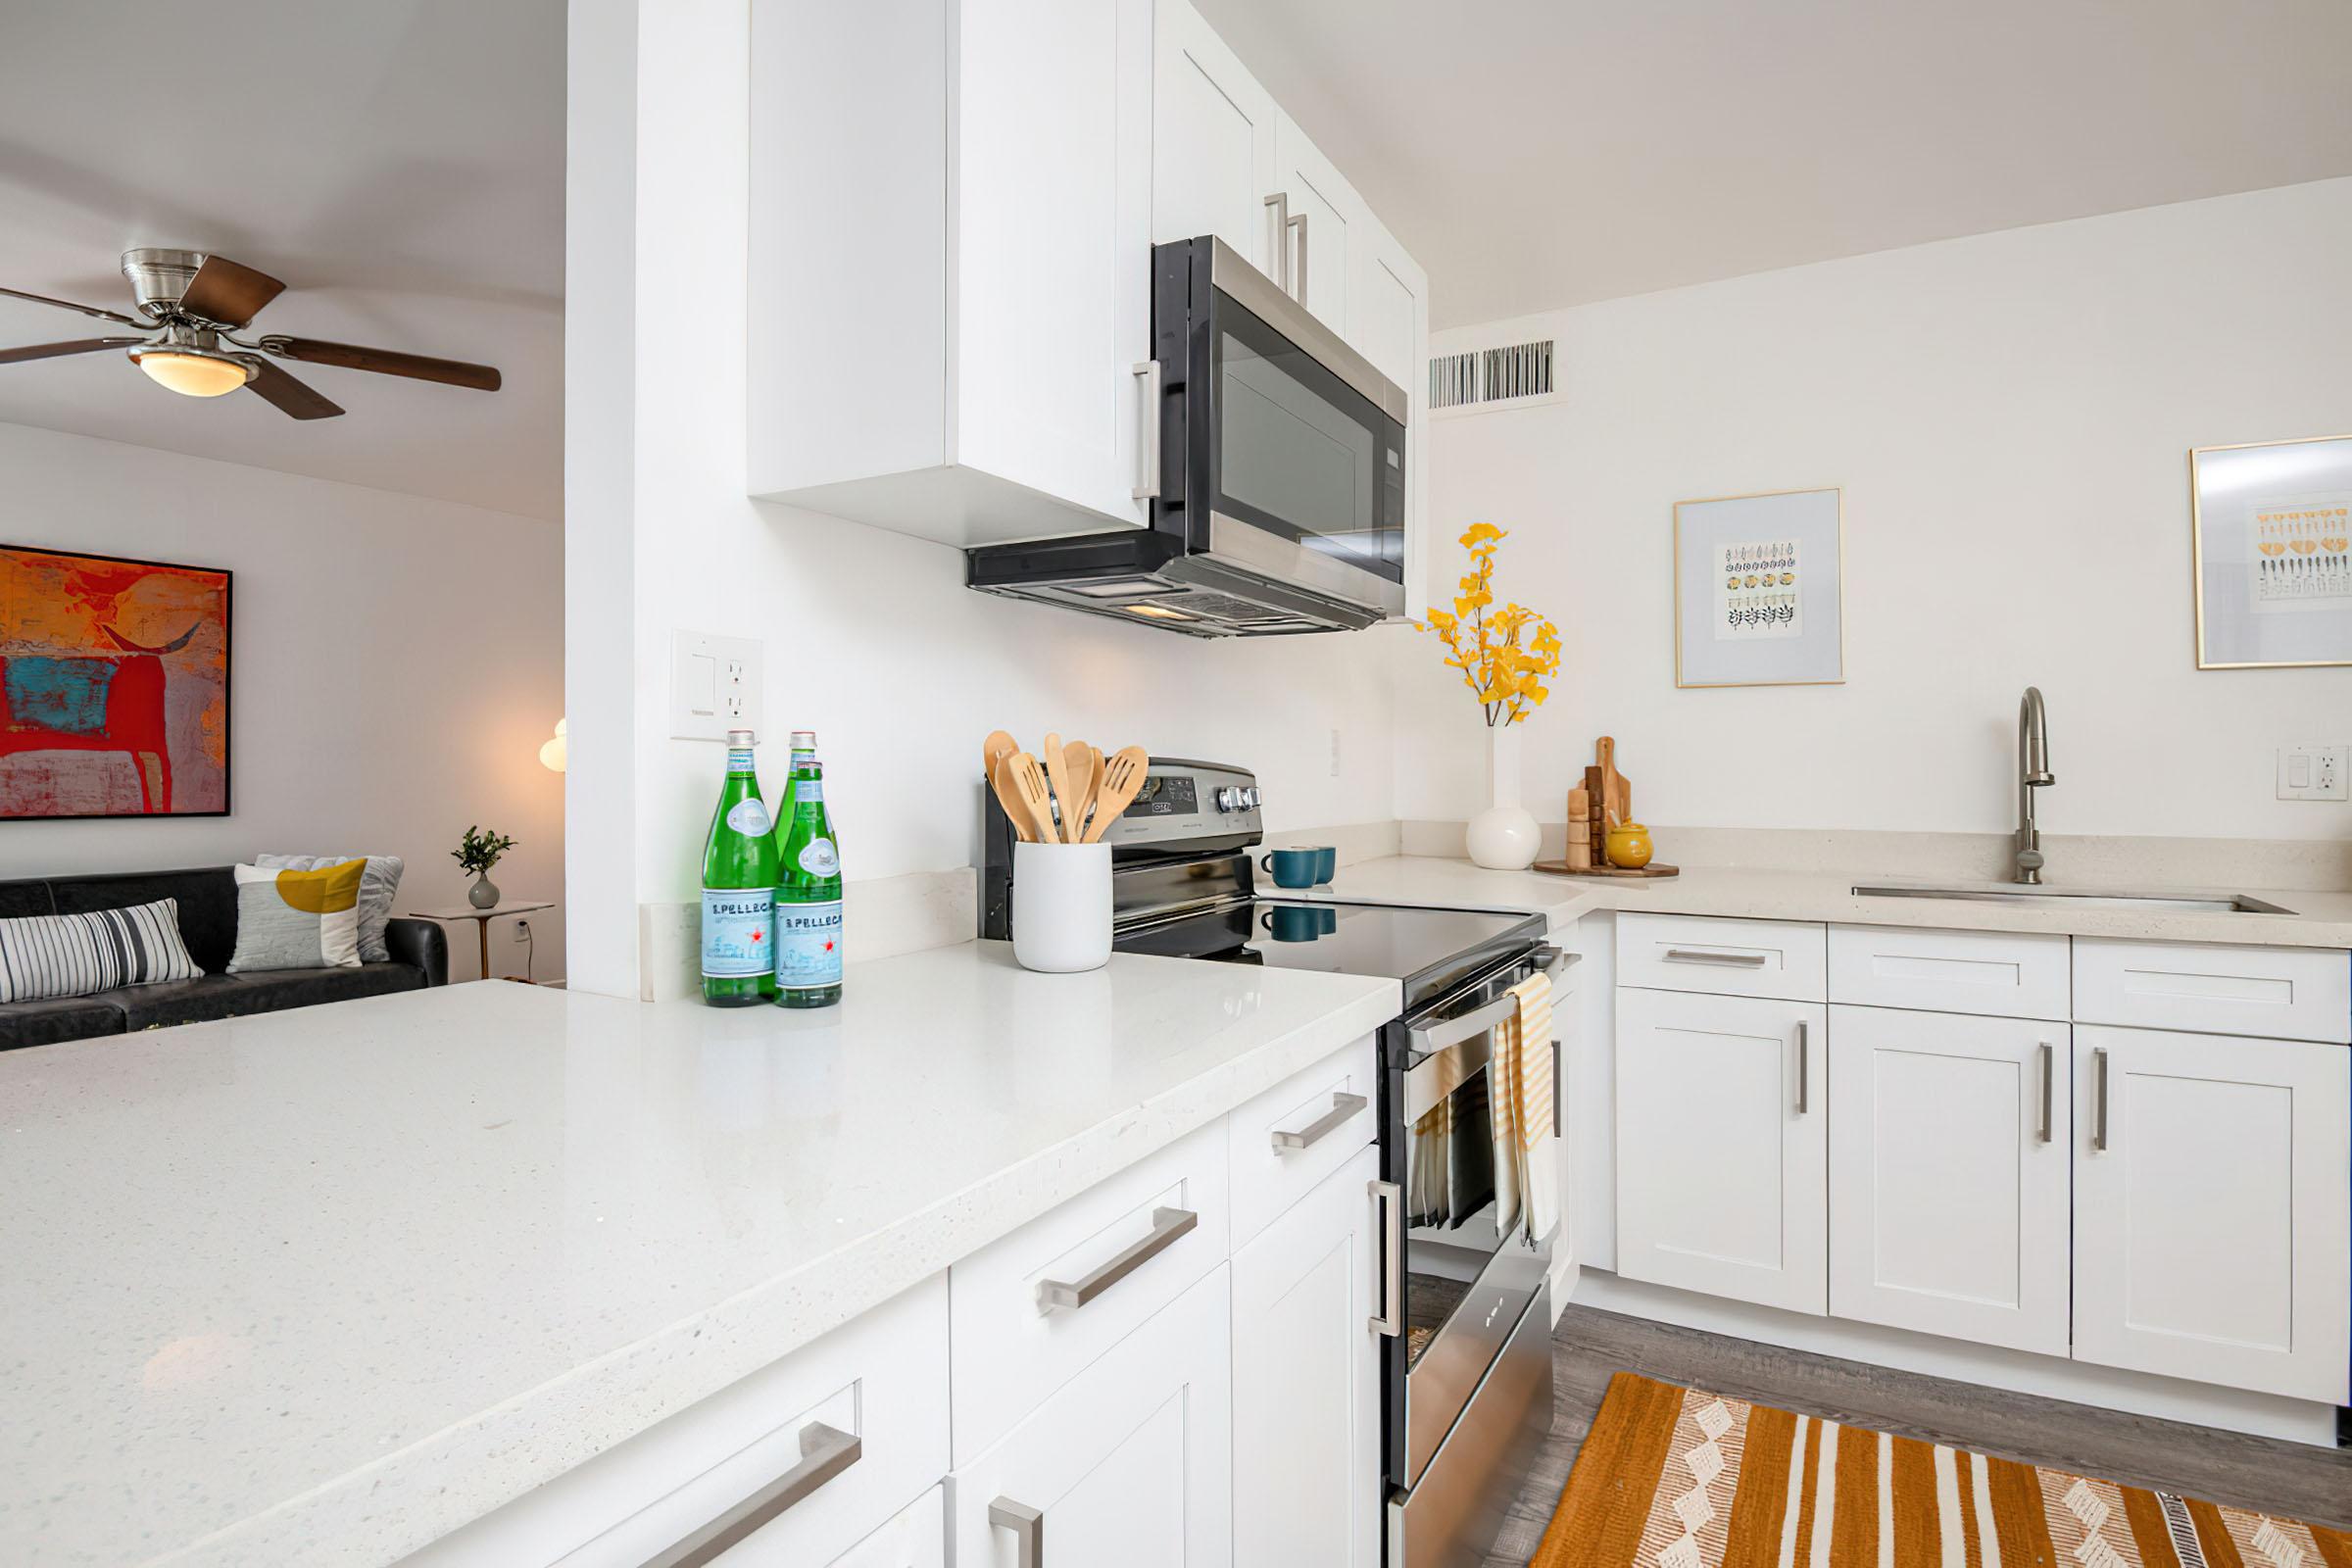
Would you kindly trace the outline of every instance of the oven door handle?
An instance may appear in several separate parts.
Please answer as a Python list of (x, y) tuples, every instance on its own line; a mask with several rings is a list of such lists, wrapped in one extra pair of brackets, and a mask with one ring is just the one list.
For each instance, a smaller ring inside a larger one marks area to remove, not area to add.
[[(1408, 1043), (1417, 1054), (1439, 1052), (1483, 1033), (1517, 1009), (1517, 1000), (1507, 994), (1461, 1016), (1446, 1019), (1407, 1030)], [(1537, 970), (1548, 976), (1556, 976), (1581, 959), (1581, 956), (1548, 946), (1536, 949), (1530, 957)]]

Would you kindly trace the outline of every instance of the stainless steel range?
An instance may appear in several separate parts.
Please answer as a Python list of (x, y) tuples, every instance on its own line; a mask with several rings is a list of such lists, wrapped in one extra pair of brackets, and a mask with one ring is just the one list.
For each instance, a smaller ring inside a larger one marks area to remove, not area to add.
[[(1370, 1329), (1382, 1336), (1387, 1568), (1450, 1568), (1481, 1563), (1550, 1425), (1553, 1396), (1548, 1277), (1553, 1239), (1496, 1225), (1487, 1065), (1514, 985), (1538, 970), (1560, 974), (1575, 958), (1547, 945), (1542, 916), (1340, 902), (1254, 888), (1250, 851), (1261, 841), (1260, 791), (1251, 772), (1229, 765), (1154, 757), (1144, 792), (1103, 837), (1113, 846), (1114, 947), (1120, 952), (1394, 977), (1403, 986), (1403, 1012), (1382, 1028), (1381, 1171), (1371, 1193), (1382, 1222), (1380, 1312)], [(990, 795), (985, 808), (982, 935), (1003, 938), (1010, 933), (1012, 831)]]

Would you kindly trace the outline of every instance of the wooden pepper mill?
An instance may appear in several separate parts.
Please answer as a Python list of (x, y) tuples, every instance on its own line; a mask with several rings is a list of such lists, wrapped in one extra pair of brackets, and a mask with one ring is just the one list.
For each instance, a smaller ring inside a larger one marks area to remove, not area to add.
[(1581, 786), (1569, 791), (1565, 854), (1565, 863), (1570, 870), (1589, 870), (1592, 867), (1591, 791)]

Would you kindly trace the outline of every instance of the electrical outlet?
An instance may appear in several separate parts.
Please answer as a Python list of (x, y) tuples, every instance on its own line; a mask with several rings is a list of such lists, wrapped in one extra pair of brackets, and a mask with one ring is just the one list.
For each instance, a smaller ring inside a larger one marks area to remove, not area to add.
[(762, 725), (763, 645), (759, 639), (735, 638), (680, 630), (673, 634), (671, 683), (672, 734), (675, 738), (724, 740), (729, 729), (746, 728), (758, 731)]
[(2283, 800), (2328, 801), (2341, 802), (2352, 798), (2352, 747), (2300, 744), (2280, 748), (2277, 755), (2277, 799)]

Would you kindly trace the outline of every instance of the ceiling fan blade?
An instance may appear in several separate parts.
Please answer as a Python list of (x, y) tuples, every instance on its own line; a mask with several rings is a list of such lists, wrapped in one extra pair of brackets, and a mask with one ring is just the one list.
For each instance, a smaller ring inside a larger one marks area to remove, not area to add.
[(288, 416), (305, 420), (342, 416), (346, 411), (276, 366), (258, 356), (237, 356), (240, 360), (256, 368), (256, 375), (247, 385), (247, 390), (257, 393)]
[(183, 313), (231, 328), (242, 327), (285, 288), (284, 282), (222, 257), (208, 255), (178, 302)]
[(92, 339), (66, 341), (0, 350), (0, 364), (11, 364), (91, 353), (112, 348), (125, 347), (145, 342), (146, 338), (133, 336), (111, 336)]
[(4, 296), (65, 309), (95, 318), (144, 329), (150, 327), (153, 323), (127, 315), (20, 290), (0, 288), (0, 296)]
[(501, 389), (502, 375), (496, 368), (325, 341), (272, 335), (262, 338), (261, 347), (289, 360), (403, 376), (486, 391)]

